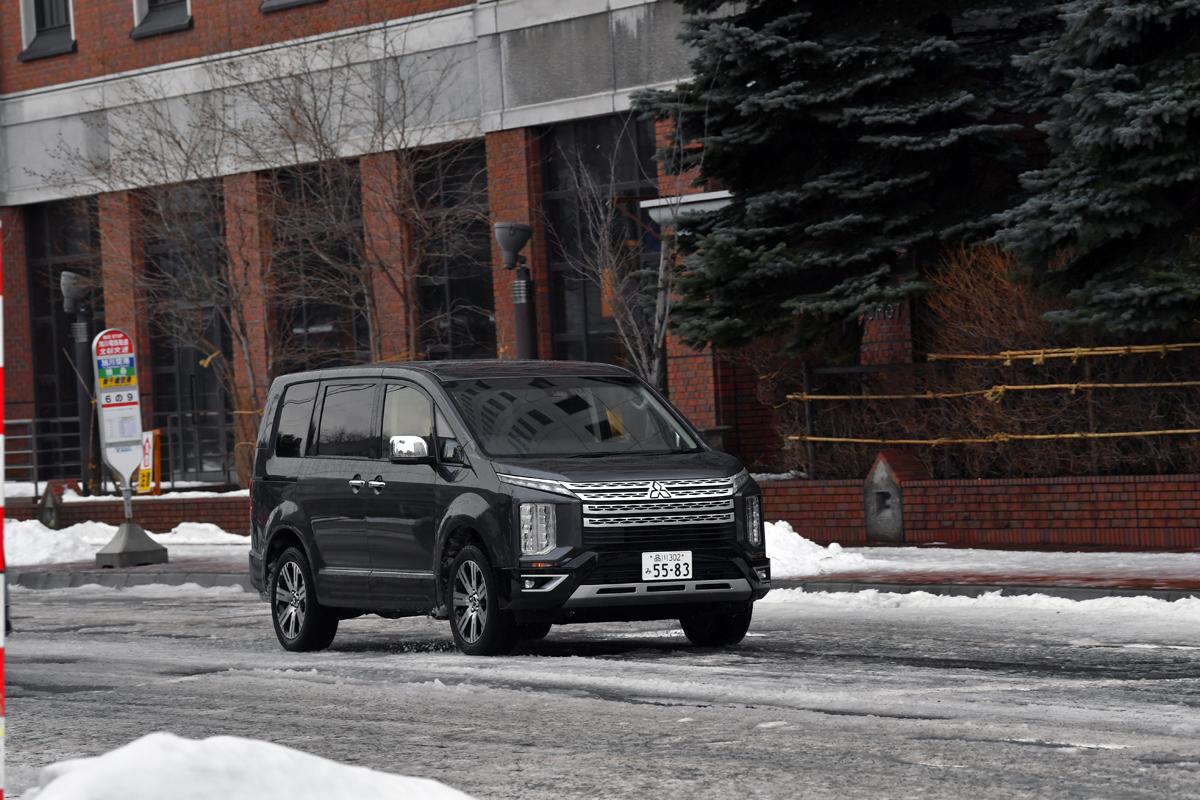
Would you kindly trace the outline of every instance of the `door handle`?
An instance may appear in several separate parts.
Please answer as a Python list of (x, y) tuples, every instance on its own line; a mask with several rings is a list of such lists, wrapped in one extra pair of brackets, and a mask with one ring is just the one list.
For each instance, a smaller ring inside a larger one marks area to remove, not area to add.
[(380, 493), (382, 489), (386, 487), (386, 482), (381, 479), (381, 476), (377, 476), (376, 479), (367, 482), (367, 484), (376, 494)]
[(347, 481), (354, 493), (359, 493), (357, 492), (367, 484), (358, 474), (357, 476)]

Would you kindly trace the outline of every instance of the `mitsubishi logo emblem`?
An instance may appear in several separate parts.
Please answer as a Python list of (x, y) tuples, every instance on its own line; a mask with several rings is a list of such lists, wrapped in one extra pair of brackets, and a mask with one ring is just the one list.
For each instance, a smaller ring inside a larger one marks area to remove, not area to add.
[(648, 499), (668, 499), (672, 497), (672, 494), (659, 482), (655, 481), (651, 483), (648, 495)]

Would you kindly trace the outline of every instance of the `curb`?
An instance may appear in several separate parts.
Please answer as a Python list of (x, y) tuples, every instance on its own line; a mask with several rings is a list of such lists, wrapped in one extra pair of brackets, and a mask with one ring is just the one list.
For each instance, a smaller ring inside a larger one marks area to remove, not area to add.
[(775, 579), (772, 583), (772, 588), (797, 588), (809, 592), (859, 592), (872, 590), (884, 593), (905, 593), (922, 592), (942, 596), (978, 597), (984, 594), (998, 592), (1003, 596), (1043, 595), (1074, 600), (1087, 600), (1108, 597), (1147, 597), (1169, 601), (1187, 598), (1200, 598), (1200, 591), (1177, 590), (1108, 588), (1067, 586), (1030, 586), (999, 584), (918, 584)]
[(146, 571), (128, 572), (109, 569), (73, 572), (14, 570), (7, 573), (8, 585), (37, 590), (72, 588), (88, 585), (97, 585), (108, 588), (124, 588), (148, 585), (161, 585), (176, 586), (186, 584), (196, 584), (203, 588), (237, 586), (248, 592), (254, 592), (248, 573), (240, 572), (192, 572)]

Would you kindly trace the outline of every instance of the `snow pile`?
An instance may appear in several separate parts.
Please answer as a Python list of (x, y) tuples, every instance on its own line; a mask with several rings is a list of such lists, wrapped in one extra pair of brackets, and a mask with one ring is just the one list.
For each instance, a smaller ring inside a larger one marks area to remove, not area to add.
[(228, 736), (192, 740), (161, 732), (148, 735), (101, 756), (63, 761), (41, 770), (38, 786), (24, 795), (29, 800), (212, 800), (259, 800), (284, 796), (292, 800), (406, 800), (470, 800), (469, 796), (433, 780), (401, 776), (343, 764), (267, 742)]
[(779, 579), (805, 577), (862, 568), (868, 561), (862, 554), (846, 552), (837, 542), (823, 547), (798, 535), (788, 522), (780, 521), (775, 523), (766, 523), (765, 530), (767, 555), (771, 560), (772, 577)]
[[(223, 491), (199, 490), (187, 490), (183, 491), (173, 490), (160, 495), (134, 495), (132, 499), (136, 503), (163, 500), (197, 499), (214, 498), (249, 497), (249, 489)], [(72, 488), (67, 488), (62, 492), (61, 499), (64, 503), (85, 502), (94, 502), (100, 500), (115, 501), (121, 499), (118, 494), (107, 494), (96, 496), (85, 496), (80, 494)]]
[[(11, 567), (25, 567), (43, 564), (91, 561), (97, 551), (110, 541), (118, 529), (114, 526), (97, 522), (80, 523), (57, 530), (50, 529), (35, 520), (5, 520), (4, 543), (5, 563)], [(227, 559), (244, 562), (249, 546), (249, 537), (229, 533), (211, 523), (182, 523), (169, 534), (151, 534), (151, 538), (167, 547), (173, 557), (180, 556)]]

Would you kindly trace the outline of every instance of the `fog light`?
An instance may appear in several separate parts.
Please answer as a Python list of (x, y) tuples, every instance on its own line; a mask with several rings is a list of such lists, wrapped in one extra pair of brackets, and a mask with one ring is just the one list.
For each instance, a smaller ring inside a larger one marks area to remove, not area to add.
[(556, 544), (555, 508), (553, 504), (535, 503), (522, 503), (519, 510), (522, 553), (526, 555), (541, 555), (553, 550)]
[(523, 586), (524, 589), (529, 590), (535, 588), (536, 583), (533, 579), (528, 579), (524, 581)]
[(762, 545), (762, 521), (760, 503), (760, 499), (757, 495), (745, 498), (746, 510), (746, 522), (747, 538), (750, 545), (757, 546)]
[(770, 582), (770, 575), (769, 568), (757, 568), (756, 571), (758, 577), (761, 582)]

